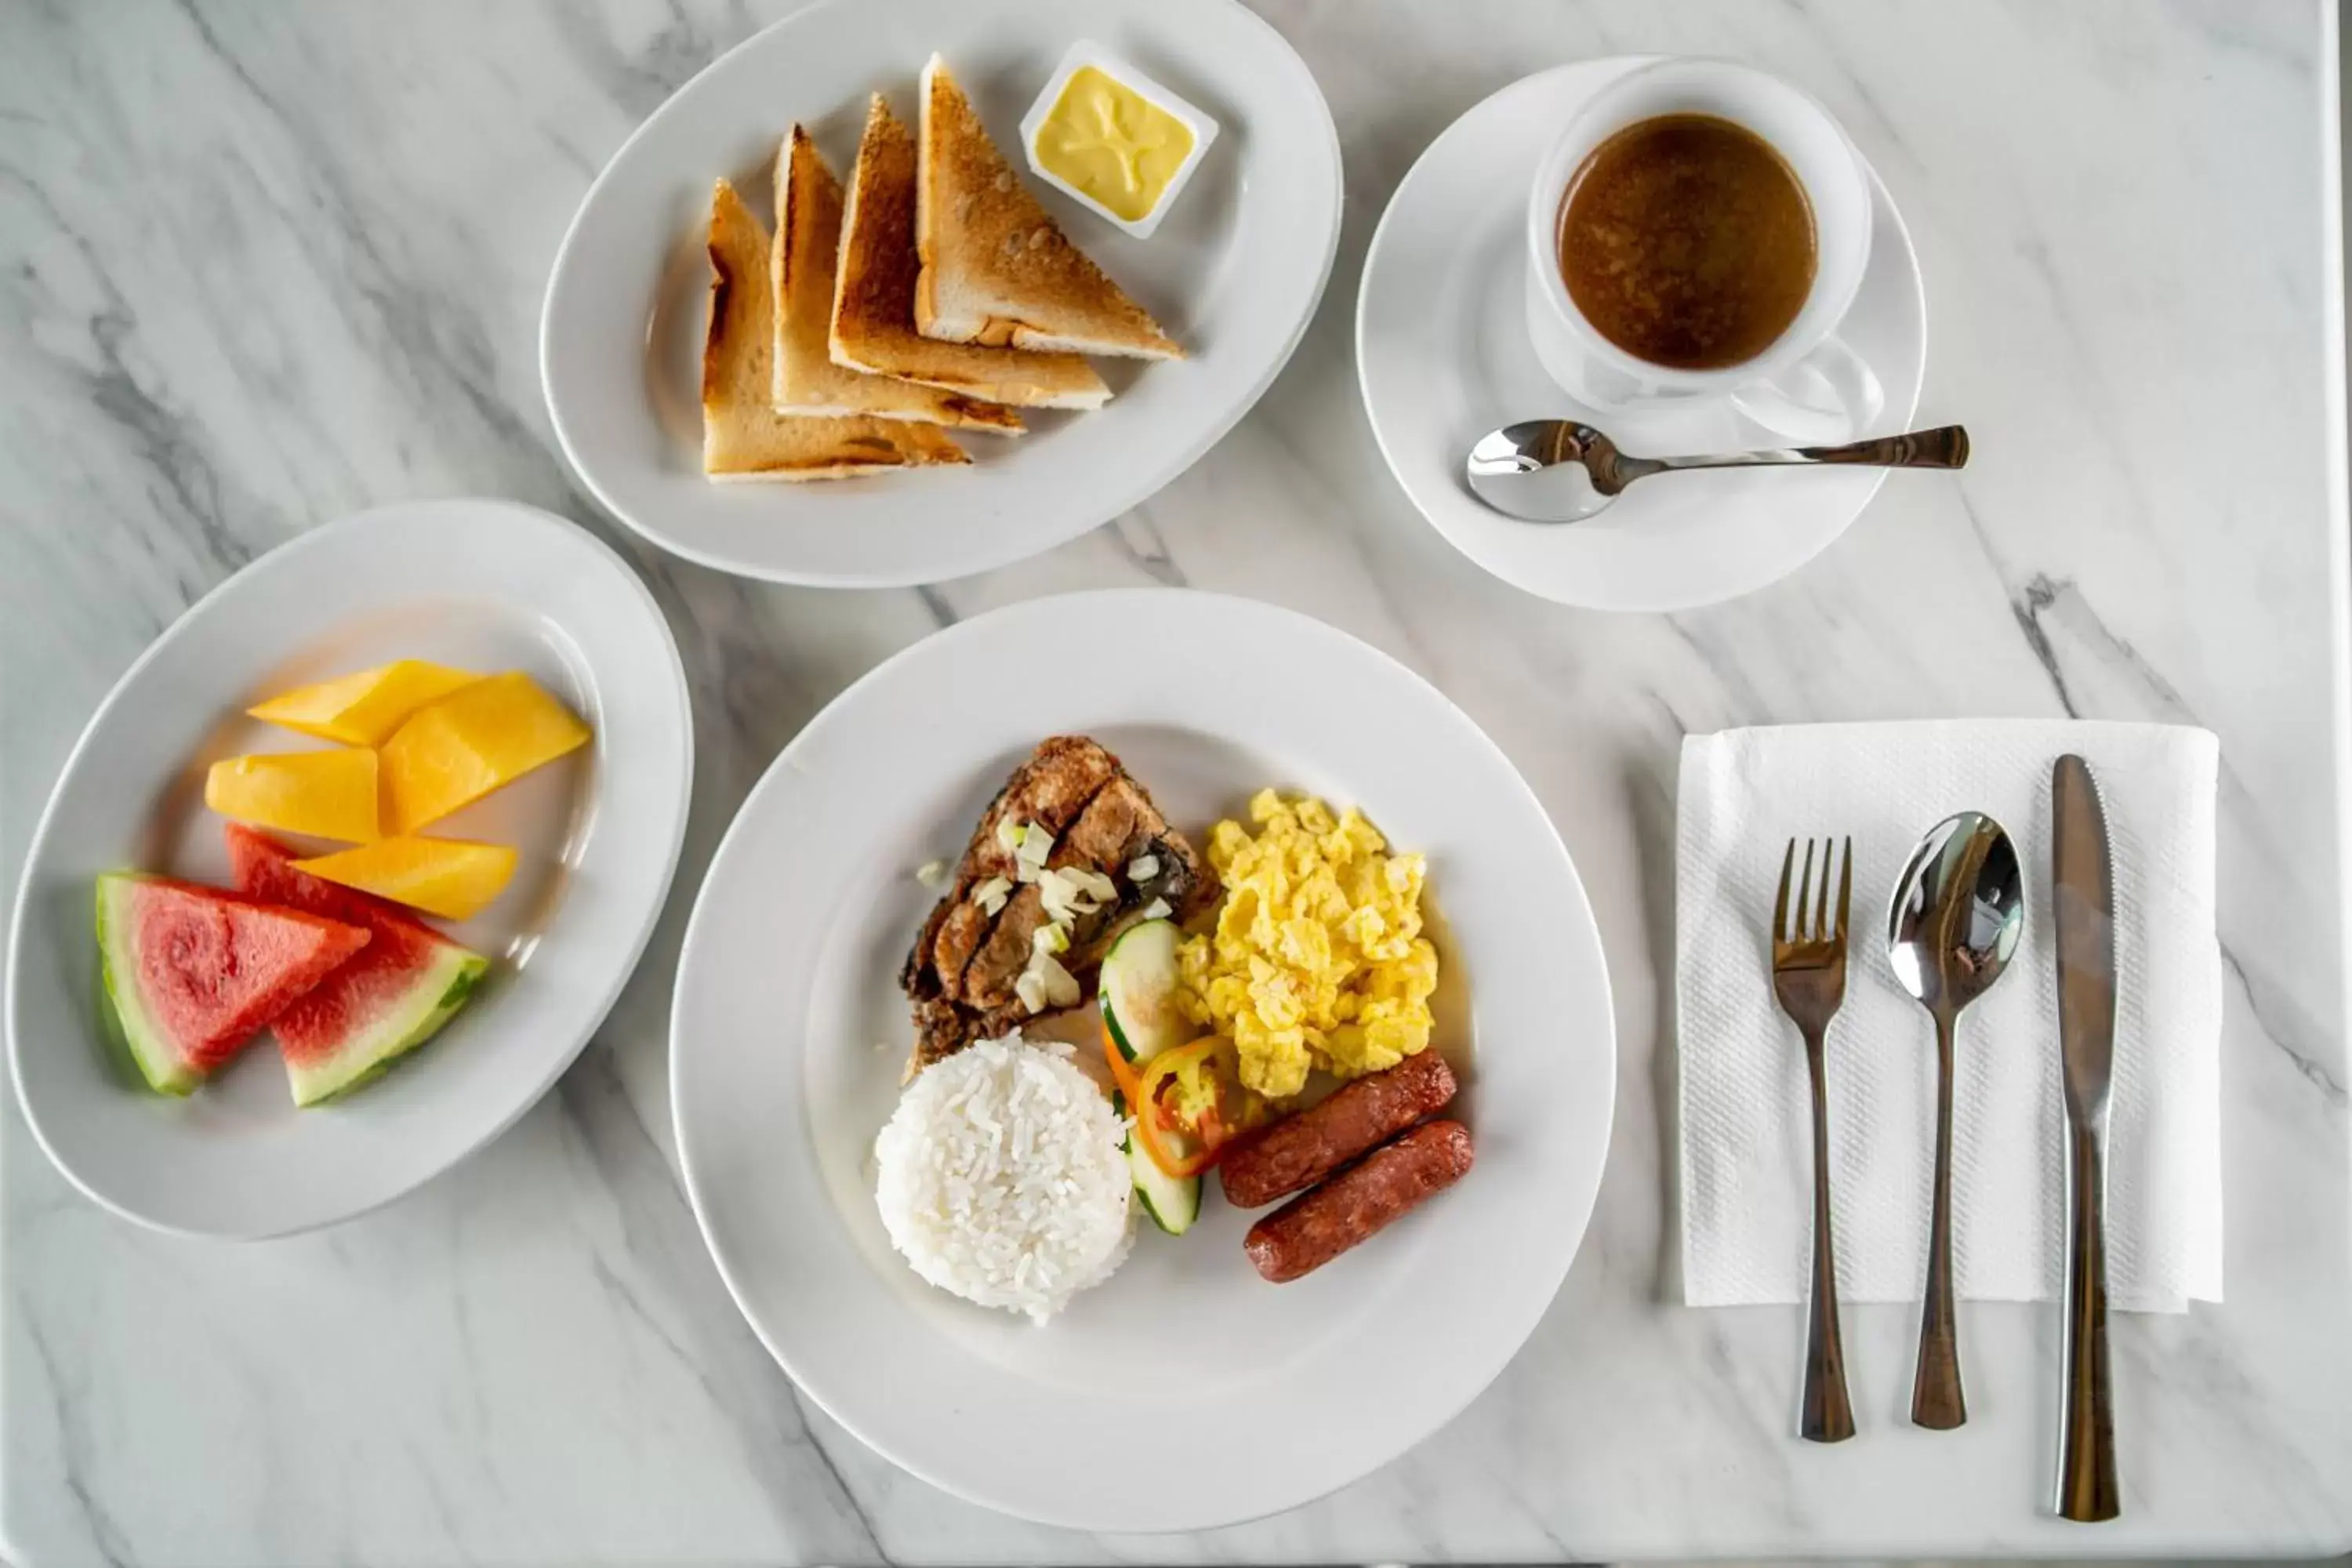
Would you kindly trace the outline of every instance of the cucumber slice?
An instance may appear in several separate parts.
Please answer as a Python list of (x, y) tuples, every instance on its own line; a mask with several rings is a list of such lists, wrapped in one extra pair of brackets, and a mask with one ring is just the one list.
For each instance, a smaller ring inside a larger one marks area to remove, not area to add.
[[(1122, 1152), (1129, 1166), (1132, 1184), (1147, 1214), (1165, 1235), (1181, 1236), (1189, 1230), (1199, 1215), (1202, 1182), (1202, 1177), (1176, 1178), (1167, 1175), (1151, 1158), (1139, 1138), (1131, 1130), (1122, 1142)], [(1112, 1095), (1113, 1110), (1123, 1117), (1128, 1113), (1124, 1097), (1115, 1090)]]
[(1122, 1055), (1130, 1062), (1139, 1062), (1192, 1039), (1195, 1032), (1175, 1005), (1178, 979), (1176, 954), (1181, 933), (1171, 921), (1156, 920), (1139, 922), (1119, 936), (1103, 960), (1098, 978), (1103, 1018)]
[(1171, 1177), (1159, 1167), (1133, 1131), (1127, 1136), (1125, 1150), (1136, 1192), (1154, 1223), (1166, 1234), (1179, 1237), (1190, 1229), (1200, 1214), (1202, 1183), (1199, 1175), (1183, 1178)]

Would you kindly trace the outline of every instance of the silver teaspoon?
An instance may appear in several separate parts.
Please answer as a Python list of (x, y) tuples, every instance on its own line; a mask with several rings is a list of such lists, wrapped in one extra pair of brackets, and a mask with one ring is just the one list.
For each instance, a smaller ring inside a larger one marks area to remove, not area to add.
[(1644, 458), (1623, 454), (1607, 435), (1588, 425), (1562, 419), (1517, 423), (1489, 433), (1473, 445), (1465, 471), (1470, 489), (1489, 506), (1509, 516), (1532, 522), (1566, 523), (1587, 520), (1604, 510), (1636, 479), (1668, 471), (1748, 467), (1835, 465), (1944, 468), (1965, 467), (1970, 446), (1963, 426), (1950, 426), (1835, 446), (1774, 448), (1709, 456)]
[(1997, 822), (1979, 812), (1962, 812), (1937, 825), (1921, 839), (1898, 880), (1888, 917), (1887, 954), (1896, 978), (1929, 1011), (1935, 1025), (1938, 1070), (1936, 1148), (1928, 1268), (1911, 1417), (1923, 1427), (1948, 1429), (1965, 1424), (1966, 1413), (1958, 1354), (1951, 1243), (1952, 1121), (1955, 1033), (1958, 1014), (2000, 978), (2018, 945), (2025, 915), (2021, 879), (2014, 845)]

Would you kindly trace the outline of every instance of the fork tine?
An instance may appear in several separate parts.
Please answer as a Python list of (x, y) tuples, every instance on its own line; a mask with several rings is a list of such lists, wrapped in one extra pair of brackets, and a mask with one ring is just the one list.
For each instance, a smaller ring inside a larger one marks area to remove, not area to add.
[(1838, 904), (1834, 931), (1836, 941), (1843, 946), (1847, 938), (1852, 881), (1853, 844), (1849, 836), (1843, 842), (1844, 859), (1841, 874)]
[(1806, 922), (1806, 907), (1811, 900), (1814, 843), (1809, 837), (1805, 844), (1806, 852), (1796, 902), (1796, 928), (1793, 934), (1797, 939), (1804, 940), (1817, 934), (1808, 930)]
[(1796, 840), (1792, 837), (1788, 843), (1780, 873), (1772, 921), (1772, 940), (1776, 944), (1789, 939), (1787, 920), (1790, 880)]
[(1830, 871), (1835, 850), (1834, 841), (1825, 837), (1822, 843), (1822, 880), (1821, 884), (1812, 934), (1816, 940), (1827, 940), (1832, 931), (1829, 922), (1829, 905), (1831, 888)]

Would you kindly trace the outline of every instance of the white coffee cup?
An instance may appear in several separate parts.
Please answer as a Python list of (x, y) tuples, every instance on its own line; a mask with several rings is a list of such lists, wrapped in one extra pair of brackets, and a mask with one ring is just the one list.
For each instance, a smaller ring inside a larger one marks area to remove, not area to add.
[[(1867, 430), (1884, 409), (1884, 392), (1870, 367), (1834, 334), (1859, 289), (1872, 247), (1872, 195), (1864, 162), (1833, 118), (1810, 96), (1766, 73), (1724, 60), (1664, 59), (1630, 71), (1589, 100), (1540, 164), (1528, 204), (1527, 314), (1533, 345), (1546, 371), (1570, 395), (1595, 410), (1632, 409), (1693, 399), (1726, 398), (1758, 424), (1792, 437), (1818, 441), (1847, 440)], [(1561, 205), (1570, 180), (1604, 140), (1635, 122), (1677, 112), (1707, 114), (1741, 125), (1771, 145), (1794, 171), (1811, 205), (1817, 260), (1811, 289), (1788, 329), (1759, 355), (1736, 365), (1706, 371), (1663, 366), (1637, 358), (1605, 339), (1573, 304), (1562, 275), (1559, 248)]]

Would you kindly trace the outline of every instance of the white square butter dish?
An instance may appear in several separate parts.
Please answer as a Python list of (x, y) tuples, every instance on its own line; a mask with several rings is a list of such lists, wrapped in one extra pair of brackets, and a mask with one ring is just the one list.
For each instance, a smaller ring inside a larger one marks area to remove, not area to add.
[[(1028, 166), (1034, 174), (1124, 231), (1138, 237), (1149, 237), (1180, 196), (1218, 133), (1217, 121), (1170, 89), (1092, 41), (1079, 40), (1071, 46), (1021, 122), (1022, 142)], [(1055, 172), (1038, 154), (1040, 135), (1075, 76), (1091, 67), (1181, 123), (1191, 134), (1191, 145), (1150, 207), (1139, 217), (1129, 218)]]

